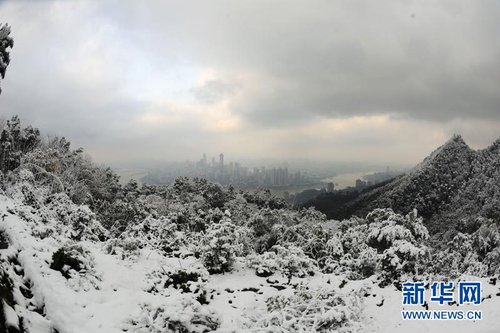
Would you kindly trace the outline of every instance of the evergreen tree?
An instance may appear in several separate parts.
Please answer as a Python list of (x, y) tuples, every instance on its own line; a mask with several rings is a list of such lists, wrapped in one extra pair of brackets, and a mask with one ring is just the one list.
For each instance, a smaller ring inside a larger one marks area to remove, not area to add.
[[(0, 24), (0, 75), (2, 79), (5, 77), (6, 69), (10, 61), (9, 48), (13, 48), (13, 40), (10, 36), (11, 29), (8, 25), (4, 25)], [(1, 86), (0, 88), (0, 94), (1, 92)]]

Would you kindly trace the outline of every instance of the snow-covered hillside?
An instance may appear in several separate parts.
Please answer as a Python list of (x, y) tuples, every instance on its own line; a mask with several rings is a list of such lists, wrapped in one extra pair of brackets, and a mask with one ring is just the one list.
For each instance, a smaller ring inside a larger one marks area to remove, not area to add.
[(404, 214), (416, 208), (425, 219), (425, 224), (433, 234), (439, 233), (449, 240), (458, 232), (474, 233), (487, 219), (499, 221), (500, 215), (500, 159), (500, 139), (494, 142), (490, 147), (480, 150), (474, 150), (469, 147), (460, 136), (456, 135), (436, 150), (405, 175), (398, 177), (389, 183), (366, 190), (357, 197), (337, 205), (341, 207), (333, 207), (335, 195), (325, 195), (307, 204), (318, 207), (331, 218), (348, 217), (353, 215), (364, 216), (373, 209), (389, 207), (399, 213)]
[[(500, 285), (489, 284), (489, 279), (483, 279), (483, 293), (485, 300), (480, 308), (483, 312), (483, 320), (474, 322), (423, 321), (402, 321), (401, 316), (401, 292), (391, 285), (381, 288), (374, 277), (352, 281), (341, 275), (320, 273), (302, 278), (294, 277), (290, 286), (280, 273), (260, 278), (239, 259), (232, 272), (221, 275), (206, 275), (204, 286), (210, 304), (201, 304), (193, 299), (191, 291), (183, 293), (181, 289), (174, 286), (151, 292), (157, 281), (150, 273), (159, 271), (172, 272), (179, 269), (201, 271), (199, 262), (193, 258), (167, 258), (151, 248), (144, 248), (125, 260), (106, 251), (106, 243), (98, 241), (82, 241), (77, 244), (88, 252), (89, 267), (86, 271), (70, 272), (68, 279), (60, 272), (51, 268), (53, 254), (64, 244), (73, 242), (62, 230), (44, 237), (35, 230), (58, 228), (32, 214), (27, 206), (1, 195), (0, 200), (1, 232), (8, 245), (0, 251), (3, 271), (14, 283), (13, 302), (3, 301), (3, 311), (7, 325), (38, 333), (63, 332), (169, 332), (165, 323), (180, 323), (191, 332), (203, 332), (215, 329), (219, 332), (251, 332), (262, 331), (285, 332), (308, 332), (308, 321), (334, 321), (340, 325), (325, 331), (370, 332), (438, 332), (445, 329), (452, 329), (457, 332), (496, 332), (499, 327), (495, 324), (500, 314)], [(288, 308), (269, 313), (269, 299), (280, 299), (289, 301)], [(317, 298), (294, 299), (301, 293)], [(440, 309), (457, 307), (436, 305)], [(320, 295), (330, 295), (323, 301)], [(276, 321), (281, 325), (271, 325)], [(303, 308), (313, 305), (309, 310)]]

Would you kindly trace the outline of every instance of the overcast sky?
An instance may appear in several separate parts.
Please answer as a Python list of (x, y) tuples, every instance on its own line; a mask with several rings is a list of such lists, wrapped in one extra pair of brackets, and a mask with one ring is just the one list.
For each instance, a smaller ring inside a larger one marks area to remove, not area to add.
[(0, 116), (19, 114), (25, 124), (33, 124), (45, 132), (68, 137), (75, 145), (84, 147), (97, 161), (114, 164), (145, 159), (173, 160), (196, 159), (205, 151), (210, 155), (224, 151), (229, 158), (303, 158), (342, 161), (367, 161), (381, 163), (416, 163), (455, 133), (460, 133), (473, 148), (484, 148), (500, 135), (500, 0), (361, 1), (356, 0), (294, 1), (239, 1), (125, 1), (0, 1), (0, 21), (11, 25), (15, 44), (0, 97)]

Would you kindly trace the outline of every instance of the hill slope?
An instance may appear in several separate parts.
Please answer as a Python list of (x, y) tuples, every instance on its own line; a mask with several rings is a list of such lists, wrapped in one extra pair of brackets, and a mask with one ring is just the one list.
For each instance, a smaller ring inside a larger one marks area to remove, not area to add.
[(440, 234), (450, 229), (467, 232), (472, 232), (479, 227), (483, 219), (500, 220), (500, 139), (486, 149), (474, 151), (468, 146), (460, 136), (454, 136), (408, 173), (389, 182), (366, 190), (358, 195), (332, 194), (323, 195), (308, 203), (307, 206), (313, 206), (324, 213), (330, 218), (342, 219), (354, 215), (363, 216), (375, 208), (380, 207), (391, 208), (397, 212), (406, 214), (415, 207), (424, 218), (427, 226), (431, 232)]

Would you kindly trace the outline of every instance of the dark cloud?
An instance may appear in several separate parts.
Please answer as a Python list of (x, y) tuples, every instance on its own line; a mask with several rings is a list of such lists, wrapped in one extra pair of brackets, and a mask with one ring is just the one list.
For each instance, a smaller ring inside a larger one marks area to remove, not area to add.
[[(352, 131), (342, 130), (344, 137), (334, 136), (338, 142), (364, 143), (402, 141), (404, 137), (385, 137), (384, 133), (399, 133), (393, 128), (404, 121), (407, 126), (431, 126), (446, 134), (458, 128), (465, 133), (474, 133), (474, 141), (482, 143), (492, 140), (493, 130), (500, 122), (500, 40), (496, 37), (500, 28), (500, 3), (496, 1), (454, 0), (424, 1), (409, 0), (369, 1), (318, 1), (313, 3), (295, 0), (257, 1), (253, 0), (183, 1), (53, 1), (0, 1), (0, 22), (10, 22), (16, 43), (0, 99), (1, 115), (17, 113), (30, 122), (51, 133), (68, 135), (105, 159), (119, 153), (117, 147), (125, 144), (143, 148), (123, 149), (122, 155), (150, 156), (159, 151), (166, 155), (182, 158), (196, 154), (207, 145), (217, 145), (229, 150), (232, 143), (238, 143), (254, 154), (269, 154), (273, 146), (262, 145), (251, 150), (252, 138), (259, 135), (269, 142), (297, 147), (315, 144), (324, 145), (323, 153), (332, 137), (309, 131), (309, 127), (328, 120), (375, 117), (391, 115), (377, 132), (356, 133), (358, 122), (346, 122)], [(480, 131), (467, 127), (468, 122), (485, 129)]]
[[(470, 0), (426, 2), (404, 1), (365, 2), (319, 1), (314, 5), (297, 1), (241, 1), (236, 4), (232, 1), (167, 3), (162, 2), (152, 3), (148, 9), (141, 5), (142, 19), (148, 19), (166, 42), (164, 48), (172, 47), (180, 57), (205, 66), (236, 72), (240, 70), (252, 71), (260, 79), (259, 88), (233, 106), (235, 112), (260, 125), (274, 126), (301, 121), (315, 115), (331, 117), (388, 113), (419, 119), (449, 121), (458, 118), (500, 119), (500, 96), (497, 92), (500, 87), (500, 76), (496, 70), (500, 64), (500, 44), (496, 35), (500, 28), (500, 21), (495, 13), (500, 13), (500, 3), (491, 1), (478, 3)], [(123, 10), (123, 17), (131, 20), (139, 5), (132, 5)]]

